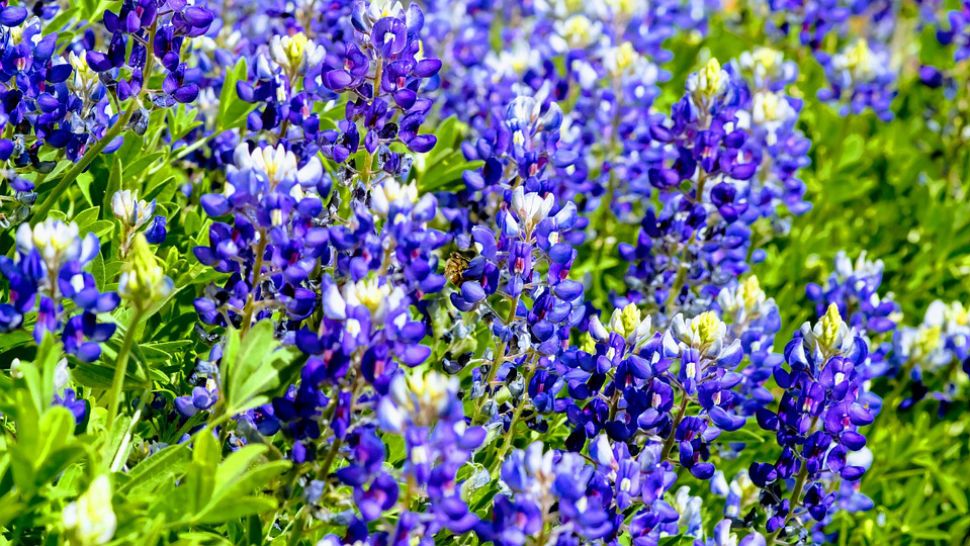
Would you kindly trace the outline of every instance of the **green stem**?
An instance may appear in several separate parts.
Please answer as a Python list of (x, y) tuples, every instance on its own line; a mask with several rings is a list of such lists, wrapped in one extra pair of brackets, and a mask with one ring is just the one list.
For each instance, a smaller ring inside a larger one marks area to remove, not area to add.
[(254, 312), (255, 294), (261, 279), (261, 273), (268, 236), (265, 229), (260, 229), (259, 232), (260, 239), (255, 250), (255, 258), (252, 274), (252, 284), (245, 306), (242, 323), (240, 326), (240, 338), (244, 337), (250, 328)]
[(110, 437), (118, 411), (118, 405), (122, 394), (129, 356), (135, 340), (136, 332), (144, 312), (136, 306), (131, 322), (126, 330), (122, 345), (117, 355), (111, 391), (108, 406), (108, 415), (106, 423), (106, 429)]
[(140, 419), (146, 405), (147, 398), (151, 395), (151, 388), (146, 388), (143, 392), (140, 398), (138, 407), (133, 415), (131, 420), (126, 430), (125, 434), (112, 459), (111, 468), (111, 472), (118, 472), (121, 468), (127, 459), (124, 455), (128, 448), (135, 427)]
[[(806, 461), (802, 461), (801, 467), (792, 492), (788, 513), (785, 518), (781, 526), (768, 537), (767, 543), (770, 545), (776, 544), (778, 535), (785, 529), (791, 520), (795, 510), (799, 504), (802, 491), (808, 478), (808, 467)], [(818, 415), (812, 419), (809, 429), (809, 432), (813, 431), (818, 421)]]
[[(343, 443), (342, 438), (334, 437), (332, 444), (323, 462), (320, 470), (317, 478), (326, 482), (330, 474), (330, 470)], [(306, 505), (304, 504), (294, 518), (287, 527), (295, 524), (288, 544), (293, 545), (297, 544), (306, 526)], [(361, 385), (361, 376), (357, 375), (354, 379), (351, 389), (349, 407), (351, 416), (353, 413), (353, 408), (357, 393)], [(332, 406), (335, 413), (339, 397), (335, 397)], [(285, 530), (281, 536), (286, 534)]]
[[(369, 150), (365, 146), (363, 164), (360, 170), (360, 178), (365, 184), (369, 188), (372, 175), (371, 171), (373, 162), (373, 156)], [(372, 90), (372, 101), (375, 101), (381, 89), (381, 82), (383, 74), (383, 59), (379, 56), (376, 62), (375, 73)]]
[[(495, 358), (486, 378), (485, 385), (486, 391), (494, 380), (498, 370), (505, 359), (508, 348), (508, 342), (500, 341), (498, 345)], [(513, 298), (511, 307), (506, 320), (506, 326), (510, 325), (515, 319), (519, 300), (519, 296)], [(477, 422), (484, 405), (487, 395), (480, 398), (473, 416), (472, 423)]]
[[(591, 225), (595, 230), (597, 246), (595, 264), (602, 264), (607, 253), (608, 248), (612, 246), (608, 232), (613, 225), (611, 218), (612, 207), (616, 194), (618, 182), (616, 174), (617, 165), (614, 160), (607, 181), (607, 187), (602, 200), (595, 212), (595, 216), (591, 220)], [(617, 102), (614, 106), (614, 114), (612, 118), (609, 144), (604, 162), (609, 158), (616, 159), (622, 155), (622, 147), (619, 140), (620, 114), (621, 104), (618, 102), (622, 94), (614, 81), (614, 92)]]
[(678, 412), (673, 422), (671, 431), (664, 443), (661, 457), (661, 461), (665, 460), (669, 454), (674, 444), (677, 429), (686, 412), (688, 399), (686, 393), (682, 398)]
[(217, 133), (211, 133), (187, 146), (179, 149), (173, 160), (181, 160), (190, 154), (194, 151), (208, 143)]
[(789, 511), (780, 527), (768, 537), (768, 544), (776, 544), (778, 535), (785, 529), (790, 521), (808, 476), (807, 463), (803, 462), (792, 493), (791, 502)]
[[(342, 438), (335, 438), (327, 454), (320, 471), (318, 475), (319, 479), (326, 480), (329, 475), (330, 469), (342, 444)], [(349, 412), (352, 416), (354, 403), (361, 383), (359, 374), (354, 380), (350, 393)], [(335, 396), (333, 412), (336, 412), (336, 407), (339, 397)]]
[(102, 151), (105, 147), (122, 133), (130, 121), (137, 107), (138, 102), (136, 98), (129, 107), (99, 141), (94, 144), (61, 178), (53, 189), (47, 195), (46, 199), (33, 209), (33, 215), (38, 218), (45, 217), (58, 198), (66, 191), (68, 187), (90, 164)]
[(498, 477), (497, 473), (506, 455), (512, 444), (515, 427), (523, 412), (527, 404), (525, 399), (528, 393), (528, 387), (538, 367), (537, 362), (529, 371), (525, 378), (525, 389), (520, 399), (513, 412), (507, 432), (493, 462), (492, 474), (494, 479)]
[(225, 404), (218, 406), (216, 411), (210, 414), (209, 418), (206, 423), (206, 426), (199, 429), (197, 433), (206, 430), (213, 431), (227, 421), (233, 416), (225, 411)]

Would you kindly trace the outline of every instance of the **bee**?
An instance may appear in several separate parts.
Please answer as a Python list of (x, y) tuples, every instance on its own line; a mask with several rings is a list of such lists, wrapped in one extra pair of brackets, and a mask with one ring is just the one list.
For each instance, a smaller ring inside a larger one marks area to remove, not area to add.
[(469, 259), (460, 253), (458, 252), (452, 252), (447, 261), (445, 267), (445, 275), (450, 282), (457, 286), (462, 283), (464, 271), (468, 268), (469, 263)]

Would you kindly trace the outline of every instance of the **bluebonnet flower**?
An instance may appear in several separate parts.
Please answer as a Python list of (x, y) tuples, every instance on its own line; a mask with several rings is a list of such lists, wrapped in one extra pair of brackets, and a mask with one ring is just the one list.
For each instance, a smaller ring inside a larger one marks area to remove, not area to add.
[[(779, 386), (785, 389), (776, 412), (765, 408), (758, 411), (757, 418), (762, 427), (775, 433), (782, 451), (776, 463), (754, 463), (749, 470), (752, 481), (760, 487), (772, 489), (774, 493), (763, 497), (769, 511), (768, 532), (775, 534), (796, 532), (808, 525), (805, 518), (824, 521), (834, 508), (833, 483), (858, 481), (866, 471), (864, 466), (853, 463), (850, 453), (860, 451), (866, 444), (866, 438), (858, 429), (873, 422), (879, 402), (864, 390), (865, 377), (861, 370), (867, 356), (868, 348), (864, 339), (843, 321), (835, 304), (831, 304), (825, 314), (813, 328), (807, 322), (785, 348), (787, 366), (776, 366), (774, 375)], [(783, 497), (779, 484), (795, 479), (790, 499)], [(792, 531), (787, 525), (801, 521)]]
[[(722, 430), (734, 431), (742, 427), (746, 421), (745, 416), (737, 413), (733, 406), (737, 405), (732, 388), (742, 380), (741, 375), (733, 371), (740, 362), (743, 356), (740, 340), (735, 339), (725, 347), (726, 325), (712, 312), (708, 311), (687, 321), (680, 315), (675, 316), (671, 324), (671, 333), (678, 343), (677, 354), (681, 363), (673, 382), (681, 391), (682, 398), (679, 413), (675, 418), (673, 436), (678, 445), (681, 464), (695, 476), (702, 479), (710, 478), (714, 474), (715, 466), (707, 461), (709, 454), (709, 445)], [(703, 411), (697, 416), (687, 416), (685, 412), (687, 397), (696, 395)]]
[(741, 396), (735, 400), (741, 406), (740, 410), (742, 414), (751, 415), (759, 408), (773, 400), (772, 394), (763, 386), (771, 376), (774, 367), (782, 362), (784, 356), (774, 352), (773, 344), (775, 336), (782, 326), (779, 312), (774, 300), (767, 298), (755, 275), (748, 277), (734, 286), (725, 287), (718, 296), (716, 301), (718, 310), (726, 323), (730, 338), (740, 340), (742, 351), (748, 358), (748, 363), (739, 370), (743, 378), (738, 386)]
[[(725, 69), (713, 58), (702, 69), (689, 77), (685, 95), (673, 108), (669, 119), (660, 118), (651, 130), (649, 181), (660, 194), (659, 204), (645, 208), (636, 244), (620, 244), (620, 256), (631, 263), (626, 279), (633, 286), (626, 301), (639, 301), (652, 293), (652, 304), (664, 309), (668, 320), (678, 311), (697, 314), (706, 310), (718, 292), (748, 270), (751, 224), (763, 216), (774, 216), (777, 204), (787, 204), (794, 213), (807, 210), (801, 200), (804, 189), (793, 175), (805, 162), (803, 157), (808, 148), (792, 130), (795, 117), (791, 101), (771, 90), (786, 83), (785, 69), (762, 61), (759, 69), (753, 61), (744, 63), (755, 81), (766, 87), (752, 90), (734, 65)], [(777, 64), (777, 58), (763, 52), (757, 55)], [(764, 161), (773, 153), (777, 154), (779, 162)], [(787, 106), (789, 113), (778, 117), (776, 113)], [(689, 184), (685, 194), (679, 187), (686, 180)], [(760, 259), (756, 251), (751, 259)]]
[(217, 400), (218, 394), (213, 385), (194, 387), (190, 395), (181, 396), (176, 398), (174, 402), (175, 407), (182, 416), (187, 418), (191, 417), (200, 411), (207, 410), (212, 407)]
[[(0, 331), (9, 332), (24, 324), (26, 314), (36, 310), (36, 321), (33, 328), (34, 339), (39, 344), (48, 332), (59, 336), (66, 352), (86, 362), (97, 360), (101, 353), (100, 343), (108, 340), (114, 332), (115, 324), (98, 322), (98, 315), (112, 311), (119, 303), (118, 293), (100, 291), (93, 276), (83, 269), (98, 255), (100, 245), (97, 237), (90, 233), (82, 238), (75, 223), (67, 224), (59, 220), (45, 220), (32, 227), (26, 224), (19, 226), (16, 236), (17, 248), (14, 259), (4, 256), (0, 258), (0, 271), (10, 284), (9, 301), (0, 304)], [(74, 307), (69, 310), (64, 306), (63, 299), (72, 300)]]
[(769, 32), (784, 35), (797, 33), (800, 43), (814, 50), (819, 49), (825, 42), (826, 37), (834, 33), (841, 33), (851, 14), (847, 0), (759, 0), (758, 4), (764, 5), (773, 16), (768, 18)]
[[(110, 122), (112, 113), (105, 87), (87, 65), (85, 52), (62, 52), (57, 50), (58, 35), (54, 33), (42, 34), (42, 19), (34, 17), (24, 20), (19, 17), (23, 8), (11, 6), (3, 8), (11, 24), (0, 27), (0, 38), (3, 44), (0, 62), (0, 125), (8, 130), (0, 141), (3, 159), (13, 159), (18, 166), (29, 166), (48, 171), (53, 165), (39, 159), (38, 150), (45, 144), (65, 151), (66, 158), (74, 160), (83, 154), (89, 144), (101, 138)], [(108, 145), (107, 152), (118, 145), (121, 141)]]
[(843, 251), (836, 255), (835, 268), (824, 287), (811, 283), (805, 288), (808, 299), (816, 303), (816, 310), (821, 315), (830, 304), (837, 304), (840, 314), (848, 318), (848, 324), (867, 337), (871, 349), (864, 373), (870, 378), (882, 376), (888, 372), (890, 364), (887, 360), (887, 355), (891, 349), (891, 337), (901, 317), (901, 311), (892, 294), (879, 295), (884, 265), (880, 260), (869, 261), (863, 251), (853, 263)]
[(887, 46), (877, 42), (871, 42), (864, 38), (858, 38), (835, 54), (818, 53), (819, 60), (825, 70), (830, 87), (819, 91), (819, 98), (824, 101), (830, 101), (841, 105), (841, 114), (859, 114), (869, 108), (884, 122), (892, 118), (891, 103), (896, 93), (895, 86), (896, 76)]
[[(205, 323), (221, 324), (228, 320), (243, 324), (269, 311), (256, 311), (257, 306), (265, 309), (272, 305), (282, 307), (294, 318), (303, 318), (313, 310), (316, 298), (300, 286), (307, 278), (318, 259), (329, 260), (328, 231), (315, 225), (314, 220), (324, 214), (321, 195), (330, 193), (330, 181), (323, 174), (320, 162), (315, 157), (299, 168), (294, 154), (281, 146), (250, 149), (241, 143), (235, 150), (235, 164), (228, 167), (228, 181), (223, 194), (207, 194), (201, 198), (202, 207), (210, 216), (219, 217), (232, 213), (233, 225), (216, 221), (210, 228), (209, 246), (194, 248), (196, 257), (203, 263), (231, 275), (224, 287), (210, 290), (211, 296), (198, 299), (195, 305)], [(270, 283), (274, 290), (264, 290), (264, 282)]]
[(777, 216), (779, 205), (784, 205), (793, 214), (800, 215), (811, 207), (804, 199), (805, 184), (797, 178), (798, 171), (809, 165), (808, 152), (811, 143), (796, 127), (802, 102), (788, 94), (788, 87), (794, 83), (798, 74), (797, 68), (792, 61), (786, 61), (780, 52), (761, 46), (750, 52), (743, 53), (730, 69), (744, 79), (740, 83), (743, 107), (739, 111), (739, 123), (751, 133), (750, 145), (761, 147), (762, 164), (743, 190), (748, 196), (749, 209), (745, 214), (750, 221), (759, 216), (770, 218)]
[[(359, 136), (356, 122), (361, 121), (366, 132), (363, 136), (364, 149), (368, 152), (367, 163), (379, 150), (386, 171), (394, 173), (401, 158), (386, 146), (396, 140), (404, 143), (413, 152), (427, 152), (436, 142), (434, 135), (418, 134), (419, 127), (431, 108), (431, 99), (419, 95), (441, 68), (441, 60), (426, 56), (420, 37), (424, 20), (423, 11), (414, 2), (405, 10), (398, 4), (385, 12), (375, 8), (376, 4), (355, 1), (351, 18), (354, 39), (327, 57), (322, 75), (323, 85), (336, 92), (356, 91), (358, 97), (346, 105), (346, 122), (338, 130), (352, 141), (349, 147), (350, 154), (357, 150)], [(367, 164), (356, 167), (367, 174), (373, 166)], [(326, 138), (335, 139), (338, 135), (334, 134)]]
[(729, 519), (723, 519), (715, 525), (713, 537), (704, 544), (715, 546), (766, 546), (767, 542), (762, 534), (756, 531), (747, 534), (739, 541), (736, 533), (732, 533), (732, 521)]
[(74, 389), (66, 388), (63, 393), (54, 395), (54, 404), (62, 406), (71, 411), (77, 425), (83, 423), (88, 413), (89, 408), (89, 404), (87, 400), (77, 398), (77, 394)]
[[(582, 457), (573, 453), (543, 452), (542, 443), (533, 443), (527, 449), (514, 451), (502, 465), (501, 480), (509, 489), (509, 495), (501, 495), (496, 501), (492, 522), (483, 522), (475, 528), (481, 540), (503, 545), (522, 545), (528, 536), (546, 536), (552, 532), (550, 539), (563, 540), (569, 537), (581, 537), (589, 541), (603, 538), (612, 532), (612, 519), (607, 511), (612, 494), (595, 477), (595, 469), (586, 464)], [(551, 529), (545, 529), (551, 523)]]
[(958, 62), (962, 61), (970, 57), (970, 25), (970, 3), (963, 1), (958, 9), (947, 12), (947, 20), (949, 24), (949, 28), (938, 27), (936, 34), (937, 38), (942, 45), (955, 45), (954, 52), (954, 59)]
[(103, 52), (92, 49), (87, 51), (87, 62), (93, 70), (103, 74), (116, 85), (119, 98), (127, 99), (141, 94), (149, 76), (143, 72), (152, 69), (153, 65), (148, 62), (148, 58), (156, 58), (167, 72), (162, 84), (162, 92), (151, 96), (153, 102), (162, 106), (170, 106), (176, 103), (188, 103), (197, 99), (200, 89), (199, 84), (193, 81), (195, 72), (180, 57), (183, 42), (187, 39), (205, 34), (214, 20), (214, 13), (205, 7), (178, 2), (161, 6), (154, 0), (125, 0), (117, 11), (108, 10), (104, 12), (103, 25), (111, 35), (107, 50)]
[(414, 373), (405, 378), (401, 373), (392, 382), (389, 395), (381, 399), (378, 408), (378, 416), (382, 429), (402, 435), (405, 440), (407, 455), (402, 472), (410, 497), (416, 492), (411, 489), (423, 488), (430, 503), (429, 512), (441, 526), (456, 533), (464, 533), (478, 524), (478, 519), (460, 496), (460, 483), (457, 477), (458, 471), (485, 439), (485, 430), (481, 427), (467, 426), (460, 400), (457, 395), (458, 381), (433, 372), (424, 376)]
[(931, 394), (940, 401), (940, 411), (944, 411), (952, 401), (959, 367), (966, 374), (970, 374), (970, 315), (960, 302), (945, 303), (937, 300), (929, 305), (921, 324), (916, 327), (903, 327), (896, 331), (893, 339), (890, 360), (899, 370), (898, 381), (908, 382), (909, 394), (900, 404), (900, 409), (906, 409)]
[(147, 228), (146, 227), (145, 235), (148, 242), (154, 244), (160, 244), (165, 240), (167, 232), (167, 219), (165, 216), (157, 215), (153, 217), (151, 222)]
[(122, 228), (120, 253), (122, 257), (126, 256), (136, 233), (152, 218), (156, 205), (156, 201), (147, 202), (139, 199), (137, 193), (129, 190), (122, 190), (115, 193), (112, 197), (112, 211), (115, 217), (121, 221)]

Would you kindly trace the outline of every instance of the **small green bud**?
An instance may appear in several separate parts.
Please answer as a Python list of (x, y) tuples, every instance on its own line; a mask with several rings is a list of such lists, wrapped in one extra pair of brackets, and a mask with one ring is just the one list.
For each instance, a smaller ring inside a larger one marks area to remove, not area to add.
[(69, 543), (73, 545), (84, 546), (104, 544), (110, 541), (114, 534), (117, 526), (117, 519), (112, 506), (112, 489), (110, 480), (107, 475), (100, 475), (93, 481), (88, 489), (74, 502), (66, 505), (62, 513), (62, 523), (67, 532)]
[(164, 273), (149, 245), (143, 234), (137, 233), (133, 240), (124, 269), (119, 282), (119, 294), (124, 298), (130, 301), (137, 307), (144, 309), (168, 295), (172, 288), (172, 282)]

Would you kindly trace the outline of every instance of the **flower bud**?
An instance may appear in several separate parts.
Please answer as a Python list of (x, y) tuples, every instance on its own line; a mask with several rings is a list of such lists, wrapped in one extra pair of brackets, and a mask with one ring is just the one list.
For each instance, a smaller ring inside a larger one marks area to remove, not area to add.
[(721, 340), (725, 334), (726, 328), (724, 324), (713, 311), (707, 311), (691, 319), (687, 325), (691, 335), (690, 337), (701, 345), (707, 345)]
[(727, 72), (723, 70), (719, 62), (716, 58), (711, 58), (701, 70), (691, 75), (688, 79), (687, 87), (692, 97), (693, 102), (697, 105), (705, 108), (711, 104), (712, 100), (724, 94), (727, 89), (730, 78)]
[(62, 513), (62, 521), (65, 528), (68, 532), (69, 539), (71, 544), (83, 546), (104, 544), (111, 540), (117, 527), (117, 519), (112, 507), (112, 490), (110, 481), (107, 475), (100, 475), (91, 484), (87, 490), (74, 502), (66, 505)]
[(303, 33), (299, 32), (291, 36), (274, 36), (270, 44), (270, 52), (274, 61), (292, 73), (298, 73), (304, 71), (308, 65), (314, 65), (321, 62), (325, 54), (324, 48), (316, 44)]
[(134, 238), (125, 268), (119, 282), (119, 294), (130, 301), (137, 307), (143, 309), (165, 297), (172, 290), (172, 280), (165, 276), (163, 268), (159, 265), (143, 234), (139, 233)]
[(147, 202), (138, 198), (137, 192), (133, 192), (129, 190), (116, 191), (112, 198), (112, 211), (115, 216), (123, 222), (128, 229), (137, 230), (151, 219), (156, 206), (156, 201)]
[(821, 319), (817, 328), (818, 332), (816, 336), (819, 342), (823, 347), (834, 348), (840, 346), (845, 324), (841, 316), (837, 305), (833, 303), (829, 305), (825, 314)]
[(630, 336), (634, 333), (641, 322), (641, 316), (640, 311), (635, 304), (629, 303), (621, 310), (621, 319), (623, 327), (624, 337)]

